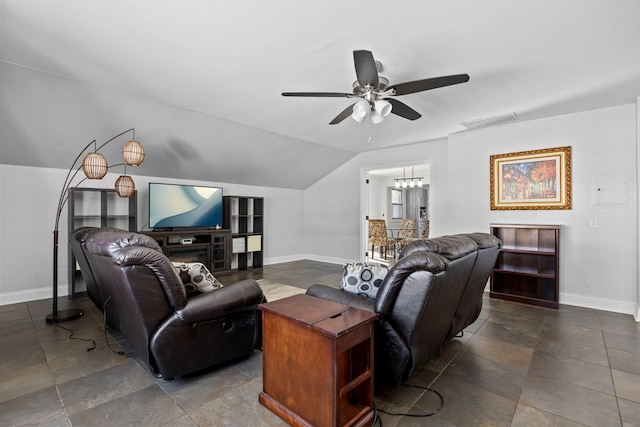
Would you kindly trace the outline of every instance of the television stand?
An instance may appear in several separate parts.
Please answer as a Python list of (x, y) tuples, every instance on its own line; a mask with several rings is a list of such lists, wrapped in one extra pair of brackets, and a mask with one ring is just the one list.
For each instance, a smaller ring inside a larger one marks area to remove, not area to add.
[(153, 238), (159, 245), (170, 260), (176, 262), (201, 262), (213, 273), (221, 275), (231, 272), (231, 232), (227, 229), (189, 229), (171, 230), (155, 229), (151, 231), (142, 231), (141, 233)]

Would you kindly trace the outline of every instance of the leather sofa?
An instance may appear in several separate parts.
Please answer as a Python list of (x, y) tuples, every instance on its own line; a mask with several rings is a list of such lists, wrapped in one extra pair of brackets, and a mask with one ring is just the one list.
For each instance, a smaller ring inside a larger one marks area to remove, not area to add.
[(376, 386), (385, 385), (398, 386), (423, 365), (438, 358), (444, 344), (476, 319), (482, 306), (482, 294), (497, 256), (501, 242), (493, 236), (485, 233), (472, 233), (417, 240), (406, 245), (382, 282), (374, 299), (325, 285), (313, 285), (307, 290), (307, 294), (375, 312), (379, 315), (375, 327), (375, 372)]
[(168, 379), (196, 372), (215, 365), (248, 355), (261, 345), (261, 316), (257, 306), (264, 301), (263, 293), (256, 280), (250, 279), (230, 284), (214, 291), (199, 294), (188, 297), (186, 289), (170, 260), (163, 254), (156, 241), (149, 236), (110, 228), (86, 230), (73, 236), (74, 240), (82, 242), (74, 249), (84, 252), (89, 270), (94, 276), (96, 287), (89, 294), (92, 301), (101, 303), (109, 323), (121, 333), (137, 354), (156, 376)]
[[(502, 242), (492, 234), (482, 233), (469, 233), (456, 236), (470, 238), (475, 242), (477, 247), (477, 255), (466, 284), (463, 289), (457, 309), (452, 320), (452, 326), (448, 338), (451, 339), (460, 333), (468, 326), (477, 320), (482, 308), (482, 296), (488, 279), (495, 264)], [(439, 238), (420, 240), (416, 240), (407, 245), (401, 253), (400, 257), (416, 252), (423, 251), (439, 253), (449, 259), (453, 258), (448, 249), (453, 242), (448, 242), (449, 236)]]

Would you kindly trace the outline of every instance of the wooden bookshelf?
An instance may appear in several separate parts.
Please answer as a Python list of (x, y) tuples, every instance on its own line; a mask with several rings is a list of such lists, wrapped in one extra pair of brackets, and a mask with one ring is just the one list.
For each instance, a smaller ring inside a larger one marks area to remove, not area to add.
[(508, 300), (552, 308), (558, 308), (559, 300), (559, 248), (560, 226), (556, 225), (537, 225), (491, 224), (491, 233), (500, 239), (503, 243), (491, 276), (490, 296)]

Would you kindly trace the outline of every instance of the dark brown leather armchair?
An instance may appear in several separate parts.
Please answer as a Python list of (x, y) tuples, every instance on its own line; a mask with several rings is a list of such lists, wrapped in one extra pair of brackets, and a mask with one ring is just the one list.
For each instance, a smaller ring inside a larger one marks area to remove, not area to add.
[[(486, 282), (488, 278), (484, 269), (474, 269), (479, 254), (477, 242), (466, 234), (442, 237), (409, 243), (400, 254), (398, 262), (392, 266), (380, 287), (374, 300), (325, 285), (312, 285), (306, 294), (377, 312), (379, 316), (375, 329), (375, 376), (377, 385), (399, 385), (424, 364), (439, 357), (440, 351), (452, 334), (452, 330), (477, 315), (478, 300), (470, 304), (473, 315), (466, 312), (468, 305), (461, 303), (471, 277), (471, 282)], [(468, 299), (473, 300), (470, 293)]]
[(110, 229), (89, 232), (85, 242), (86, 256), (95, 278), (109, 323), (119, 330), (137, 354), (149, 367), (153, 373), (167, 379), (195, 372), (230, 360), (248, 355), (261, 344), (261, 330), (260, 313), (256, 306), (263, 301), (263, 293), (255, 280), (245, 280), (227, 285), (220, 289), (187, 298), (185, 287), (170, 261), (162, 252), (155, 240), (145, 235)]

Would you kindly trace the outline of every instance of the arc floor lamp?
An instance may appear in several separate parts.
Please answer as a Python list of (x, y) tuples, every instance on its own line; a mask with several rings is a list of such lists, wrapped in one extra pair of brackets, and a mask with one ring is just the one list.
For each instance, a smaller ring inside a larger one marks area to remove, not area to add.
[[(61, 213), (68, 199), (70, 189), (77, 187), (87, 179), (101, 180), (110, 168), (124, 165), (124, 174), (115, 181), (115, 190), (119, 197), (130, 198), (135, 192), (135, 184), (132, 178), (126, 174), (126, 166), (137, 166), (141, 164), (145, 155), (142, 145), (135, 140), (135, 129), (131, 128), (113, 137), (98, 147), (95, 139), (86, 145), (73, 162), (66, 176), (59, 199), (55, 219), (53, 235), (53, 308), (51, 313), (46, 316), (46, 323), (56, 323), (70, 321), (80, 317), (85, 313), (80, 309), (74, 308), (62, 310), (58, 310), (58, 251), (59, 247), (58, 232)], [(99, 152), (105, 145), (132, 131), (132, 138), (123, 146), (122, 153), (125, 162), (109, 166), (103, 154)], [(81, 169), (85, 176), (73, 186), (73, 184)], [(81, 157), (93, 145), (94, 150), (87, 153), (79, 166), (78, 163)]]

